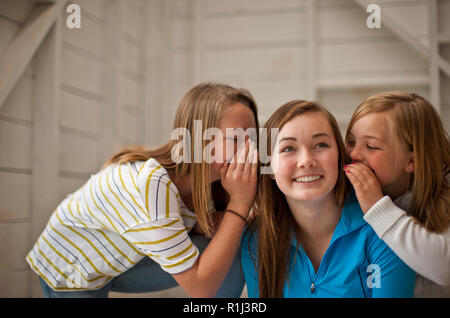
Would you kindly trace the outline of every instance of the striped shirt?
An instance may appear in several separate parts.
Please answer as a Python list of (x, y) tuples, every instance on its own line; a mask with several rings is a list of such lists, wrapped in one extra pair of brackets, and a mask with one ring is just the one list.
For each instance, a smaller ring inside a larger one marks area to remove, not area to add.
[(146, 256), (158, 263), (162, 269), (171, 274), (179, 273), (187, 270), (193, 266), (200, 253), (187, 234), (196, 224), (196, 215), (185, 206), (177, 189), (170, 179), (166, 170), (154, 158), (147, 161), (111, 165), (94, 175), (79, 189), (65, 198), (52, 214), (45, 229), (26, 258), (30, 266), (53, 289), (59, 291), (79, 289), (97, 289), (106, 285), (109, 281), (132, 267)]

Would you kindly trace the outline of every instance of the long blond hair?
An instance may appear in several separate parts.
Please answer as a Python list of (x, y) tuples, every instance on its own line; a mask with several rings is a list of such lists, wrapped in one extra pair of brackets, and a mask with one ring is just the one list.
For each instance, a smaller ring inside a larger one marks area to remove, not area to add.
[[(104, 166), (114, 163), (118, 164), (135, 161), (145, 161), (151, 158), (155, 159), (167, 170), (173, 172), (176, 178), (192, 173), (191, 184), (193, 206), (201, 229), (207, 234), (211, 234), (211, 229), (210, 202), (212, 198), (216, 210), (224, 210), (229, 200), (228, 195), (221, 185), (220, 180), (210, 184), (211, 176), (210, 165), (203, 160), (199, 164), (194, 161), (194, 147), (197, 139), (202, 140), (202, 154), (207, 142), (202, 137), (204, 132), (209, 128), (217, 127), (223, 112), (227, 106), (237, 103), (241, 103), (251, 109), (255, 117), (256, 126), (258, 125), (257, 110), (256, 102), (248, 90), (235, 88), (227, 85), (214, 83), (201, 83), (190, 89), (182, 99), (177, 110), (174, 121), (173, 128), (185, 128), (189, 131), (191, 138), (190, 148), (191, 160), (178, 162), (173, 161), (171, 155), (172, 150), (179, 141), (171, 140), (164, 145), (154, 150), (138, 146), (126, 147), (109, 159)], [(194, 130), (194, 120), (201, 120), (202, 125), (201, 134)]]
[(412, 209), (409, 213), (430, 232), (442, 232), (450, 226), (450, 192), (447, 177), (450, 171), (450, 140), (434, 107), (424, 98), (416, 94), (410, 94), (402, 92), (386, 92), (374, 95), (362, 102), (355, 111), (351, 119), (347, 130), (346, 139), (355, 122), (366, 115), (372, 113), (379, 113), (388, 111), (392, 122), (391, 128), (395, 137), (413, 153), (414, 170), (410, 177), (409, 189), (412, 193)]
[[(258, 191), (255, 203), (255, 208), (257, 215), (251, 225), (251, 232), (256, 233), (258, 245), (257, 249), (258, 265), (254, 264), (257, 268), (259, 284), (259, 297), (282, 297), (284, 283), (286, 281), (292, 230), (298, 235), (299, 231), (288, 205), (285, 197), (269, 174), (261, 174), (258, 181)], [(326, 109), (317, 103), (301, 100), (293, 100), (280, 107), (269, 119), (264, 127), (267, 131), (267, 147), (269, 156), (274, 145), (270, 145), (272, 128), (281, 129), (288, 121), (297, 116), (311, 112), (317, 112), (323, 114), (331, 126), (339, 152), (339, 158), (338, 162), (339, 176), (334, 191), (337, 204), (342, 207), (349, 190), (349, 184), (343, 172), (343, 167), (348, 161), (342, 137), (336, 120)]]

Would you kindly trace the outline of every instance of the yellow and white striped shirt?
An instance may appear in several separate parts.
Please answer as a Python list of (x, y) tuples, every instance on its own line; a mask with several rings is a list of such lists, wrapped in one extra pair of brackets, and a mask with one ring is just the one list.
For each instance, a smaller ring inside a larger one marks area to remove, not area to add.
[(171, 274), (183, 272), (193, 266), (199, 255), (197, 247), (191, 242), (188, 233), (196, 223), (195, 213), (189, 210), (184, 204), (177, 189), (170, 179), (165, 169), (154, 158), (147, 161), (111, 165), (94, 175), (79, 189), (65, 198), (53, 213), (45, 229), (26, 258), (30, 266), (52, 288), (59, 291), (79, 289), (99, 289), (114, 278), (132, 267), (147, 255), (161, 265), (162, 269)]

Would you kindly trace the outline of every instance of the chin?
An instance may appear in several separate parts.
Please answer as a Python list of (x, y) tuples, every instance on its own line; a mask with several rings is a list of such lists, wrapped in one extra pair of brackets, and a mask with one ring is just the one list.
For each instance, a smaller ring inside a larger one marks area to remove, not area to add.
[(310, 190), (304, 190), (299, 193), (301, 191), (296, 191), (292, 194), (291, 198), (297, 201), (308, 202), (315, 202), (320, 201), (326, 199), (329, 195), (333, 195), (333, 189), (330, 191), (322, 189), (312, 189)]

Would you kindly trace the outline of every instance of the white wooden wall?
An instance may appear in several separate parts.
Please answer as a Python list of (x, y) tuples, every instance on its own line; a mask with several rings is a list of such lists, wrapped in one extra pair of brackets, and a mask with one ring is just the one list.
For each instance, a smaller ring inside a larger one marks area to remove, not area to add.
[[(261, 125), (282, 104), (293, 98), (318, 99), (337, 117), (343, 132), (350, 117), (357, 104), (375, 92), (398, 89), (417, 92), (430, 98), (430, 87), (439, 86), (440, 111), (446, 128), (450, 132), (450, 78), (441, 72), (437, 80), (430, 75), (430, 62), (421, 56), (386, 27), (371, 30), (366, 27), (367, 12), (353, 0), (75, 0), (82, 8), (81, 29), (68, 29), (65, 24), (66, 12), (61, 12), (59, 24), (49, 34), (0, 110), (0, 242), (0, 297), (20, 297), (41, 296), (36, 277), (25, 264), (25, 256), (44, 227), (52, 211), (63, 198), (86, 181), (120, 145), (143, 144), (152, 147), (162, 143), (169, 137), (174, 113), (183, 94), (199, 81), (216, 81), (247, 88), (253, 93), (259, 105)], [(383, 4), (382, 21), (384, 12), (388, 14), (426, 45), (431, 42), (427, 0), (380, 0), (375, 2)], [(0, 0), (0, 56), (17, 34), (36, 4), (33, 0)], [(446, 61), (450, 61), (450, 0), (438, 0), (439, 53)], [(45, 79), (55, 74), (57, 103), (53, 109), (45, 106)], [(158, 295), (164, 296), (183, 295), (178, 289)], [(45, 130), (46, 124), (54, 128), (54, 133)], [(45, 144), (46, 133), (50, 138), (49, 144)], [(50, 59), (56, 51), (58, 58)]]
[[(59, 59), (57, 93), (58, 101), (54, 116), (55, 134), (51, 137), (58, 142), (50, 147), (56, 153), (35, 155), (40, 152), (34, 141), (42, 138), (40, 124), (53, 124), (50, 118), (42, 118), (41, 106), (36, 103), (44, 81), (41, 74), (53, 66), (53, 62), (44, 59), (50, 56), (40, 48), (5, 103), (0, 109), (0, 241), (0, 297), (25, 297), (41, 295), (36, 275), (30, 271), (24, 258), (47, 222), (49, 216), (58, 203), (68, 194), (84, 183), (92, 173), (96, 172), (119, 146), (130, 144), (146, 144), (147, 136), (158, 136), (160, 128), (148, 126), (144, 117), (150, 115), (145, 106), (149, 100), (158, 101), (150, 93), (159, 88), (150, 89), (146, 87), (154, 75), (148, 73), (153, 49), (147, 40), (150, 30), (147, 17), (154, 3), (143, 0), (76, 0), (81, 8), (81, 29), (70, 29), (66, 27), (65, 21), (68, 14), (62, 11), (57, 29), (52, 28), (42, 46), (53, 36), (57, 36), (57, 50)], [(23, 25), (37, 3), (29, 0), (0, 0), (0, 54), (4, 51)], [(51, 167), (54, 178), (42, 176), (39, 161), (47, 157), (56, 163)], [(157, 137), (146, 145), (155, 145), (161, 141)], [(54, 188), (49, 193), (45, 192), (53, 182)], [(161, 116), (152, 111), (156, 118)], [(44, 178), (37, 180), (37, 175)]]
[[(402, 90), (418, 92), (429, 99), (429, 62), (413, 50), (386, 27), (379, 29), (370, 29), (365, 25), (368, 14), (352, 0), (228, 0), (174, 0), (168, 5), (170, 42), (167, 68), (170, 86), (169, 110), (173, 113), (179, 99), (186, 90), (195, 83), (204, 80), (221, 81), (248, 88), (254, 95), (259, 105), (262, 124), (276, 108), (292, 98), (318, 99), (334, 113), (344, 132), (350, 116), (359, 102), (376, 92), (391, 90)], [(386, 12), (422, 42), (429, 43), (429, 26), (427, 0), (382, 0), (382, 15)], [(439, 29), (444, 36), (450, 37), (450, 0), (439, 0)], [(448, 130), (450, 126), (448, 78), (441, 75), (441, 110)], [(449, 62), (449, 41), (442, 41), (440, 53)], [(315, 14), (310, 15), (311, 7), (315, 7)]]

